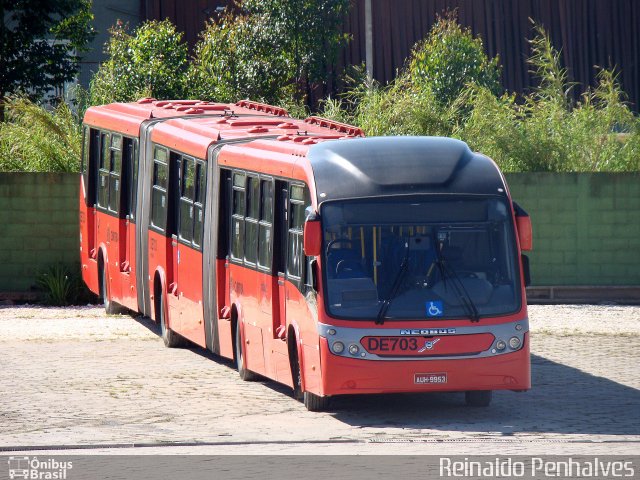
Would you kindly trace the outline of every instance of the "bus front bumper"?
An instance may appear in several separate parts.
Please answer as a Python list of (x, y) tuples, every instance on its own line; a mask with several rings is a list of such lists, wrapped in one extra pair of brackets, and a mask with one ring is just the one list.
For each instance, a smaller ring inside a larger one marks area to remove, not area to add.
[(330, 352), (327, 340), (320, 337), (323, 395), (327, 396), (348, 394), (453, 391), (484, 390), (508, 390), (521, 391), (531, 389), (529, 336), (527, 332), (521, 348), (515, 352), (480, 358), (464, 357), (466, 358), (441, 360), (435, 359), (405, 360), (399, 361), (369, 360), (339, 356)]

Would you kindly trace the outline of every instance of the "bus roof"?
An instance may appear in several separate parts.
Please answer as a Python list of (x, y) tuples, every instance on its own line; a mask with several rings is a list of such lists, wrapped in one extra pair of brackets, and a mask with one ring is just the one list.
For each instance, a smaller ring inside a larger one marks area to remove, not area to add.
[(285, 109), (247, 100), (240, 101), (234, 104), (226, 103), (213, 103), (196, 100), (170, 100), (158, 101), (154, 99), (145, 98), (133, 103), (116, 103), (88, 108), (83, 122), (88, 125), (119, 132), (126, 135), (138, 136), (143, 122), (153, 119), (165, 119), (156, 125), (152, 133), (153, 141), (185, 153), (205, 159), (208, 147), (212, 144), (220, 141), (247, 138), (277, 139), (280, 145), (271, 149), (284, 154), (302, 155), (301, 146), (307, 147), (321, 141), (331, 139), (350, 138), (364, 135), (361, 129), (334, 121), (313, 116), (303, 120), (291, 118)]
[(504, 195), (506, 191), (504, 180), (496, 164), (486, 156), (472, 152), (465, 142), (445, 137), (372, 137), (364, 139), (354, 139), (346, 142), (340, 141), (324, 142), (309, 149), (308, 156), (315, 179), (318, 204), (328, 200), (366, 197), (434, 193), (459, 194), (485, 194)]

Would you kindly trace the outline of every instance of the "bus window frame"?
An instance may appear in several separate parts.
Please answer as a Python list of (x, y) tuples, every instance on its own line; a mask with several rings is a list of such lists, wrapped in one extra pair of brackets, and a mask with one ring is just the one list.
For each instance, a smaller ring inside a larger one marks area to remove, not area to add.
[[(275, 199), (275, 179), (271, 176), (260, 175), (259, 180), (260, 183), (258, 223), (258, 244), (256, 262), (258, 270), (270, 274), (273, 272), (273, 249), (274, 229)], [(270, 219), (265, 219), (264, 187), (265, 183), (271, 185), (270, 206)], [(268, 242), (266, 242), (267, 246), (267, 260), (266, 264), (261, 264), (261, 254), (264, 243), (260, 241), (262, 237), (261, 233), (265, 229), (269, 229)]]
[[(206, 193), (206, 163), (201, 159), (172, 150), (170, 150), (170, 155), (176, 155), (176, 160), (179, 165), (177, 182), (178, 190), (176, 194), (177, 209), (176, 214), (176, 235), (179, 242), (184, 245), (200, 251), (202, 250), (202, 244), (204, 221), (204, 209)], [(182, 224), (183, 222), (182, 208), (183, 204), (187, 204), (190, 208), (192, 223), (191, 221), (190, 238), (183, 236)], [(185, 193), (185, 165), (191, 165), (193, 172), (193, 183), (192, 198)], [(200, 244), (196, 242), (196, 229), (198, 223), (200, 227)], [(198, 214), (203, 218), (199, 222), (195, 221)], [(204, 184), (200, 180), (204, 175)], [(198, 197), (201, 192), (201, 198)]]
[[(151, 185), (151, 193), (149, 215), (149, 229), (157, 232), (166, 235), (169, 222), (168, 216), (169, 210), (169, 202), (170, 200), (168, 196), (170, 180), (170, 158), (169, 149), (161, 145), (153, 144), (152, 147), (153, 156), (152, 161), (152, 169), (150, 177)], [(162, 212), (163, 225), (154, 223), (155, 209), (154, 195), (157, 191), (160, 194), (164, 194), (165, 201), (162, 206), (163, 214)], [(156, 165), (163, 165), (166, 170), (164, 177), (165, 182), (164, 187), (156, 183)], [(164, 151), (166, 155), (166, 160), (157, 158), (156, 152)]]

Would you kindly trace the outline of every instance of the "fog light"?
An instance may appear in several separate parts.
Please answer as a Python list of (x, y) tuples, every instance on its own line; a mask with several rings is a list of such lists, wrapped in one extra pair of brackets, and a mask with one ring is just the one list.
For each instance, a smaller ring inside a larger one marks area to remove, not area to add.
[(498, 351), (501, 351), (505, 349), (506, 347), (506, 342), (502, 340), (498, 340), (495, 346)]
[(519, 348), (521, 344), (521, 342), (519, 338), (517, 337), (511, 337), (509, 341), (509, 345), (511, 349), (515, 350)]
[(332, 336), (336, 334), (336, 330), (334, 329), (328, 329), (327, 332), (327, 334)]
[(352, 355), (357, 355), (359, 351), (359, 349), (358, 345), (354, 344), (351, 344), (349, 347), (349, 353)]
[(337, 341), (332, 344), (332, 349), (334, 353), (338, 353), (339, 354), (343, 352), (345, 347), (343, 343), (339, 341)]

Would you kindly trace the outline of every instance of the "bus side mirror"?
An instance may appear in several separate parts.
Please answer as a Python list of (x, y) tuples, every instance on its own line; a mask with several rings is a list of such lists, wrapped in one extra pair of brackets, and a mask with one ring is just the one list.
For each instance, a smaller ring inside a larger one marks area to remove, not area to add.
[(303, 238), (303, 248), (306, 256), (316, 256), (320, 255), (322, 248), (322, 233), (320, 220), (309, 219), (304, 223)]
[(517, 216), (516, 221), (520, 245), (522, 251), (532, 251), (532, 227), (531, 220), (529, 216)]

